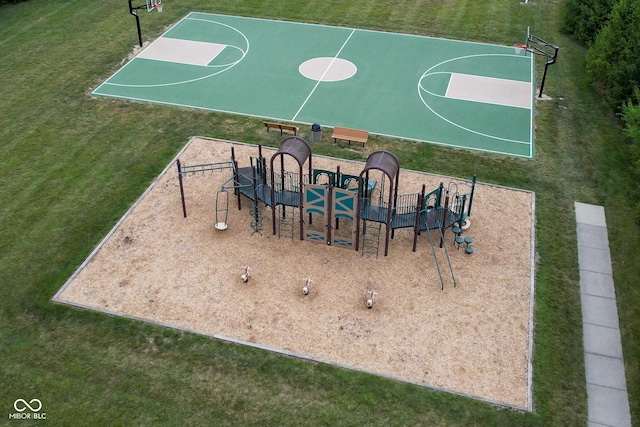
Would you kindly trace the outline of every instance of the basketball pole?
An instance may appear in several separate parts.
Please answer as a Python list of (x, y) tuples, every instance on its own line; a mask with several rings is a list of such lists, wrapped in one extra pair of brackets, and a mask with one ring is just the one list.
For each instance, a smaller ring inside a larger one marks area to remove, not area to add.
[(143, 47), (143, 43), (142, 38), (139, 17), (137, 10), (144, 8), (147, 8), (146, 4), (144, 5), (139, 6), (135, 7), (132, 5), (132, 0), (128, 0), (129, 8), (129, 13), (135, 17), (136, 21), (137, 31), (139, 43), (140, 47)]
[[(139, 6), (134, 6), (130, 3), (134, 0), (129, 0), (129, 13), (136, 17), (136, 27), (138, 30), (138, 43), (140, 43), (140, 47), (142, 47), (142, 32), (140, 29), (140, 18), (138, 15), (138, 9), (147, 9), (147, 11), (154, 10), (149, 8), (149, 2)], [(157, 8), (159, 12), (162, 11), (162, 7)], [(158, 2), (157, 5), (162, 6), (162, 2)], [(156, 7), (156, 3), (154, 3), (153, 6)]]
[[(545, 84), (548, 68), (551, 65), (555, 64), (557, 61), (559, 47), (532, 34), (530, 34), (528, 30), (527, 49), (534, 54), (546, 57), (545, 66), (540, 86), (540, 89), (538, 97), (542, 99), (543, 89)], [(553, 53), (549, 52), (551, 49)]]

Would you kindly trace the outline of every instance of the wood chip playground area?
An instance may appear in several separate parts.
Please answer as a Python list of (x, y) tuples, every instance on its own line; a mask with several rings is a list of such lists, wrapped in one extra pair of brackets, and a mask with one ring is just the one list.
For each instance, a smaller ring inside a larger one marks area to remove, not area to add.
[[(446, 261), (445, 250), (435, 245), (442, 278), (441, 282), (426, 231), (418, 237), (416, 252), (412, 251), (414, 232), (409, 228), (396, 230), (386, 257), (381, 249), (378, 258), (348, 249), (299, 239), (296, 233), (289, 237), (271, 235), (271, 208), (262, 206), (263, 228), (259, 234), (252, 225), (251, 203), (244, 197), (241, 211), (231, 197), (224, 231), (216, 229), (216, 193), (232, 176), (228, 169), (187, 176), (183, 180), (187, 217), (183, 216), (177, 168), (173, 160), (54, 297), (55, 301), (119, 316), (128, 317), (342, 367), (362, 371), (523, 410), (532, 410), (532, 352), (535, 251), (535, 195), (531, 192), (477, 182), (470, 227), (461, 234), (473, 238), (473, 255), (455, 247), (452, 229), (445, 229), (444, 238), (453, 276)], [(257, 146), (194, 136), (177, 157), (185, 166), (229, 161), (232, 146), (240, 166), (248, 166), (250, 156), (257, 157)], [(428, 191), (451, 182), (467, 185), (471, 177), (453, 178), (400, 169), (399, 194), (416, 193), (425, 184)], [(358, 175), (365, 163), (318, 156), (313, 156), (313, 167)], [(376, 295), (372, 309), (367, 308), (366, 297), (371, 290)], [(250, 278), (246, 283), (240, 278), (246, 266), (250, 266)], [(267, 160), (277, 149), (262, 147)], [(307, 279), (311, 279), (308, 296), (301, 291)]]

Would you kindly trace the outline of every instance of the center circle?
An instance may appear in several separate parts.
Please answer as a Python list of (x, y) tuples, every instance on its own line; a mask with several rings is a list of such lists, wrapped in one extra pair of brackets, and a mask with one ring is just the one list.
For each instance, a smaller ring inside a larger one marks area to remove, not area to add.
[(324, 82), (332, 82), (345, 80), (353, 76), (357, 71), (357, 67), (351, 62), (345, 59), (330, 57), (320, 57), (307, 60), (299, 66), (299, 72), (305, 77), (312, 80)]

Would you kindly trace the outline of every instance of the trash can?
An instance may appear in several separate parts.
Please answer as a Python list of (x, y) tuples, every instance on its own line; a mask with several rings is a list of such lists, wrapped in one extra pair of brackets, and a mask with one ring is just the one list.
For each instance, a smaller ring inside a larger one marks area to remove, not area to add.
[(322, 142), (322, 129), (320, 125), (316, 123), (313, 123), (311, 127), (311, 142)]

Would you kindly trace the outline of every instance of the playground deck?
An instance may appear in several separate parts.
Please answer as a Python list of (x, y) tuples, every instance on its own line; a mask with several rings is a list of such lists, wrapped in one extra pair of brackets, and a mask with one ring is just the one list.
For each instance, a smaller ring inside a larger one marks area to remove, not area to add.
[[(265, 206), (273, 206), (271, 191), (259, 171), (255, 166), (238, 167), (238, 179), (236, 184), (241, 194), (253, 202), (257, 201)], [(460, 219), (461, 215), (450, 209), (434, 208), (419, 212), (418, 230), (423, 231), (441, 228), (449, 228)], [(396, 209), (392, 209), (391, 218), (391, 228), (395, 229), (415, 227), (418, 214), (414, 204)], [(386, 224), (389, 208), (372, 205), (366, 198), (361, 210), (361, 219)], [(274, 191), (275, 197), (275, 204), (299, 208), (300, 200), (300, 193), (292, 190)], [(375, 187), (376, 182), (372, 181), (369, 190)]]

